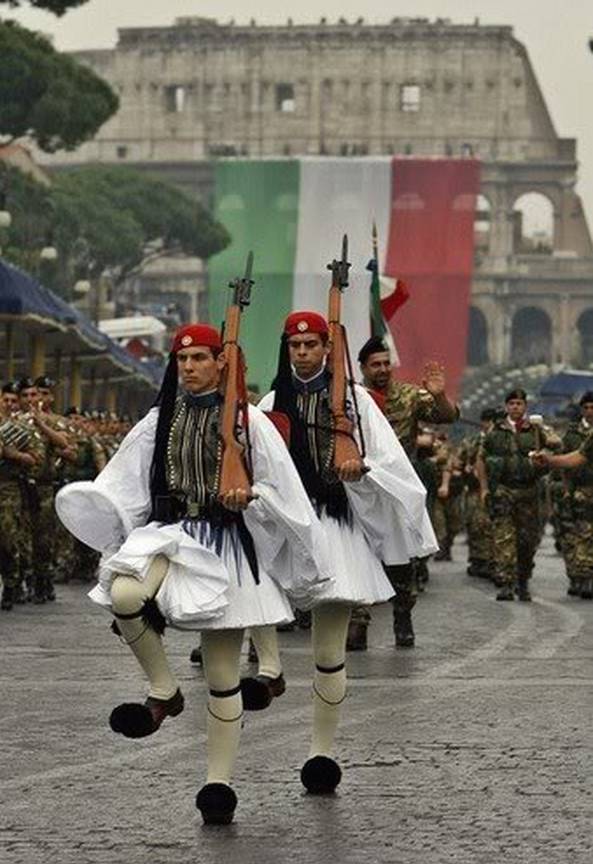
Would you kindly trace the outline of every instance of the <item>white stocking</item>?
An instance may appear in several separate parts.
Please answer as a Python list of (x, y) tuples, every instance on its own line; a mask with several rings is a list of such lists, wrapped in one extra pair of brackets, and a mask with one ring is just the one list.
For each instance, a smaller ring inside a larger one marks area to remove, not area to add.
[(207, 727), (208, 783), (222, 783), (229, 785), (237, 756), (241, 731), (242, 703), (239, 680), (240, 672), (240, 656), (243, 639), (243, 629), (202, 631), (202, 651), (204, 671), (209, 691)]
[(309, 756), (323, 755), (329, 756), (332, 751), (340, 716), (340, 707), (346, 695), (345, 648), (351, 609), (348, 605), (328, 603), (319, 606), (313, 610), (312, 621), (312, 640), (315, 669), (313, 687), (313, 698), (314, 708), (312, 740)]
[(279, 652), (277, 633), (275, 625), (265, 625), (251, 628), (250, 635), (255, 647), (258, 659), (258, 674), (272, 678), (276, 678), (281, 674), (282, 670), (281, 662)]
[(164, 700), (171, 698), (178, 689), (178, 684), (170, 669), (161, 638), (141, 617), (119, 618), (119, 615), (133, 615), (140, 611), (146, 599), (154, 597), (167, 573), (168, 559), (163, 556), (156, 556), (144, 582), (132, 576), (119, 575), (115, 577), (111, 589), (112, 607), (117, 620), (118, 627), (125, 641), (130, 647), (147, 677), (150, 685), (149, 695)]

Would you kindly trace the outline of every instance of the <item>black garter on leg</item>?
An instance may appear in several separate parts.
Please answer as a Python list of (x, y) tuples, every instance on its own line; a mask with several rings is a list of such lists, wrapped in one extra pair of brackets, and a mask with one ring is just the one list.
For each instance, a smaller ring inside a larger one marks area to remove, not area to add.
[[(146, 599), (138, 612), (125, 614), (113, 612), (115, 619), (124, 620), (131, 620), (136, 618), (140, 618), (146, 627), (150, 627), (157, 635), (163, 635), (167, 625), (167, 621), (161, 612), (154, 596)], [(112, 631), (117, 635), (121, 637), (121, 631), (116, 620), (113, 620), (111, 627)]]

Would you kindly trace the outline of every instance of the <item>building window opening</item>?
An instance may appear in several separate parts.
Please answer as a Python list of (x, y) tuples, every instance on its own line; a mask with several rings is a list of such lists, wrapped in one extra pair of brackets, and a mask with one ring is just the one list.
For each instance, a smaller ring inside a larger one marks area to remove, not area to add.
[(420, 103), (421, 95), (420, 86), (415, 84), (405, 84), (400, 87), (400, 109), (404, 112), (418, 112), (420, 109)]
[(551, 254), (553, 250), (554, 220), (553, 204), (544, 194), (532, 192), (521, 195), (514, 204), (513, 213), (513, 247), (515, 254)]
[(476, 252), (488, 253), (490, 246), (491, 222), (491, 206), (489, 201), (484, 195), (478, 194), (476, 202), (474, 228), (474, 245)]
[(124, 159), (127, 157), (128, 153), (128, 147), (123, 145), (119, 145), (116, 149), (117, 158), (120, 159)]
[(186, 104), (186, 98), (187, 92), (185, 87), (181, 85), (172, 85), (165, 87), (164, 91), (165, 95), (165, 106), (167, 113), (181, 113), (185, 110)]
[(294, 113), (296, 108), (296, 104), (294, 88), (292, 84), (282, 83), (276, 85), (276, 110), (283, 113)]

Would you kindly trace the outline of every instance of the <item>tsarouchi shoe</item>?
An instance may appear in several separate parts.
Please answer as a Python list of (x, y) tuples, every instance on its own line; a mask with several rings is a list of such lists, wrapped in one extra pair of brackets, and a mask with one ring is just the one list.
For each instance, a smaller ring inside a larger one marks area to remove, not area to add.
[(179, 688), (169, 700), (163, 700), (148, 696), (144, 704), (136, 703), (122, 703), (112, 711), (109, 722), (113, 731), (130, 738), (141, 738), (152, 734), (158, 730), (167, 716), (176, 717), (184, 710), (184, 698)]
[(263, 710), (269, 706), (273, 698), (281, 696), (285, 692), (286, 683), (282, 673), (275, 678), (263, 675), (258, 675), (254, 677), (246, 677), (241, 680), (241, 690), (243, 705), (243, 709), (251, 711)]

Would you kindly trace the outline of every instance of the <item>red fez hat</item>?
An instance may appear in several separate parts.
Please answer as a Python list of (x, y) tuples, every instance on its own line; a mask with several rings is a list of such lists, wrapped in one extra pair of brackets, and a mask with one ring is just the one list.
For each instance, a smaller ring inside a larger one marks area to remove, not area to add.
[(202, 346), (214, 348), (222, 348), (222, 342), (221, 337), (217, 329), (208, 324), (193, 324), (185, 325), (178, 329), (175, 335), (171, 349), (172, 353), (176, 353), (182, 349), (191, 347)]
[(287, 336), (302, 335), (309, 333), (324, 335), (328, 335), (328, 325), (325, 319), (321, 314), (311, 311), (298, 311), (290, 313), (285, 321), (284, 332)]

